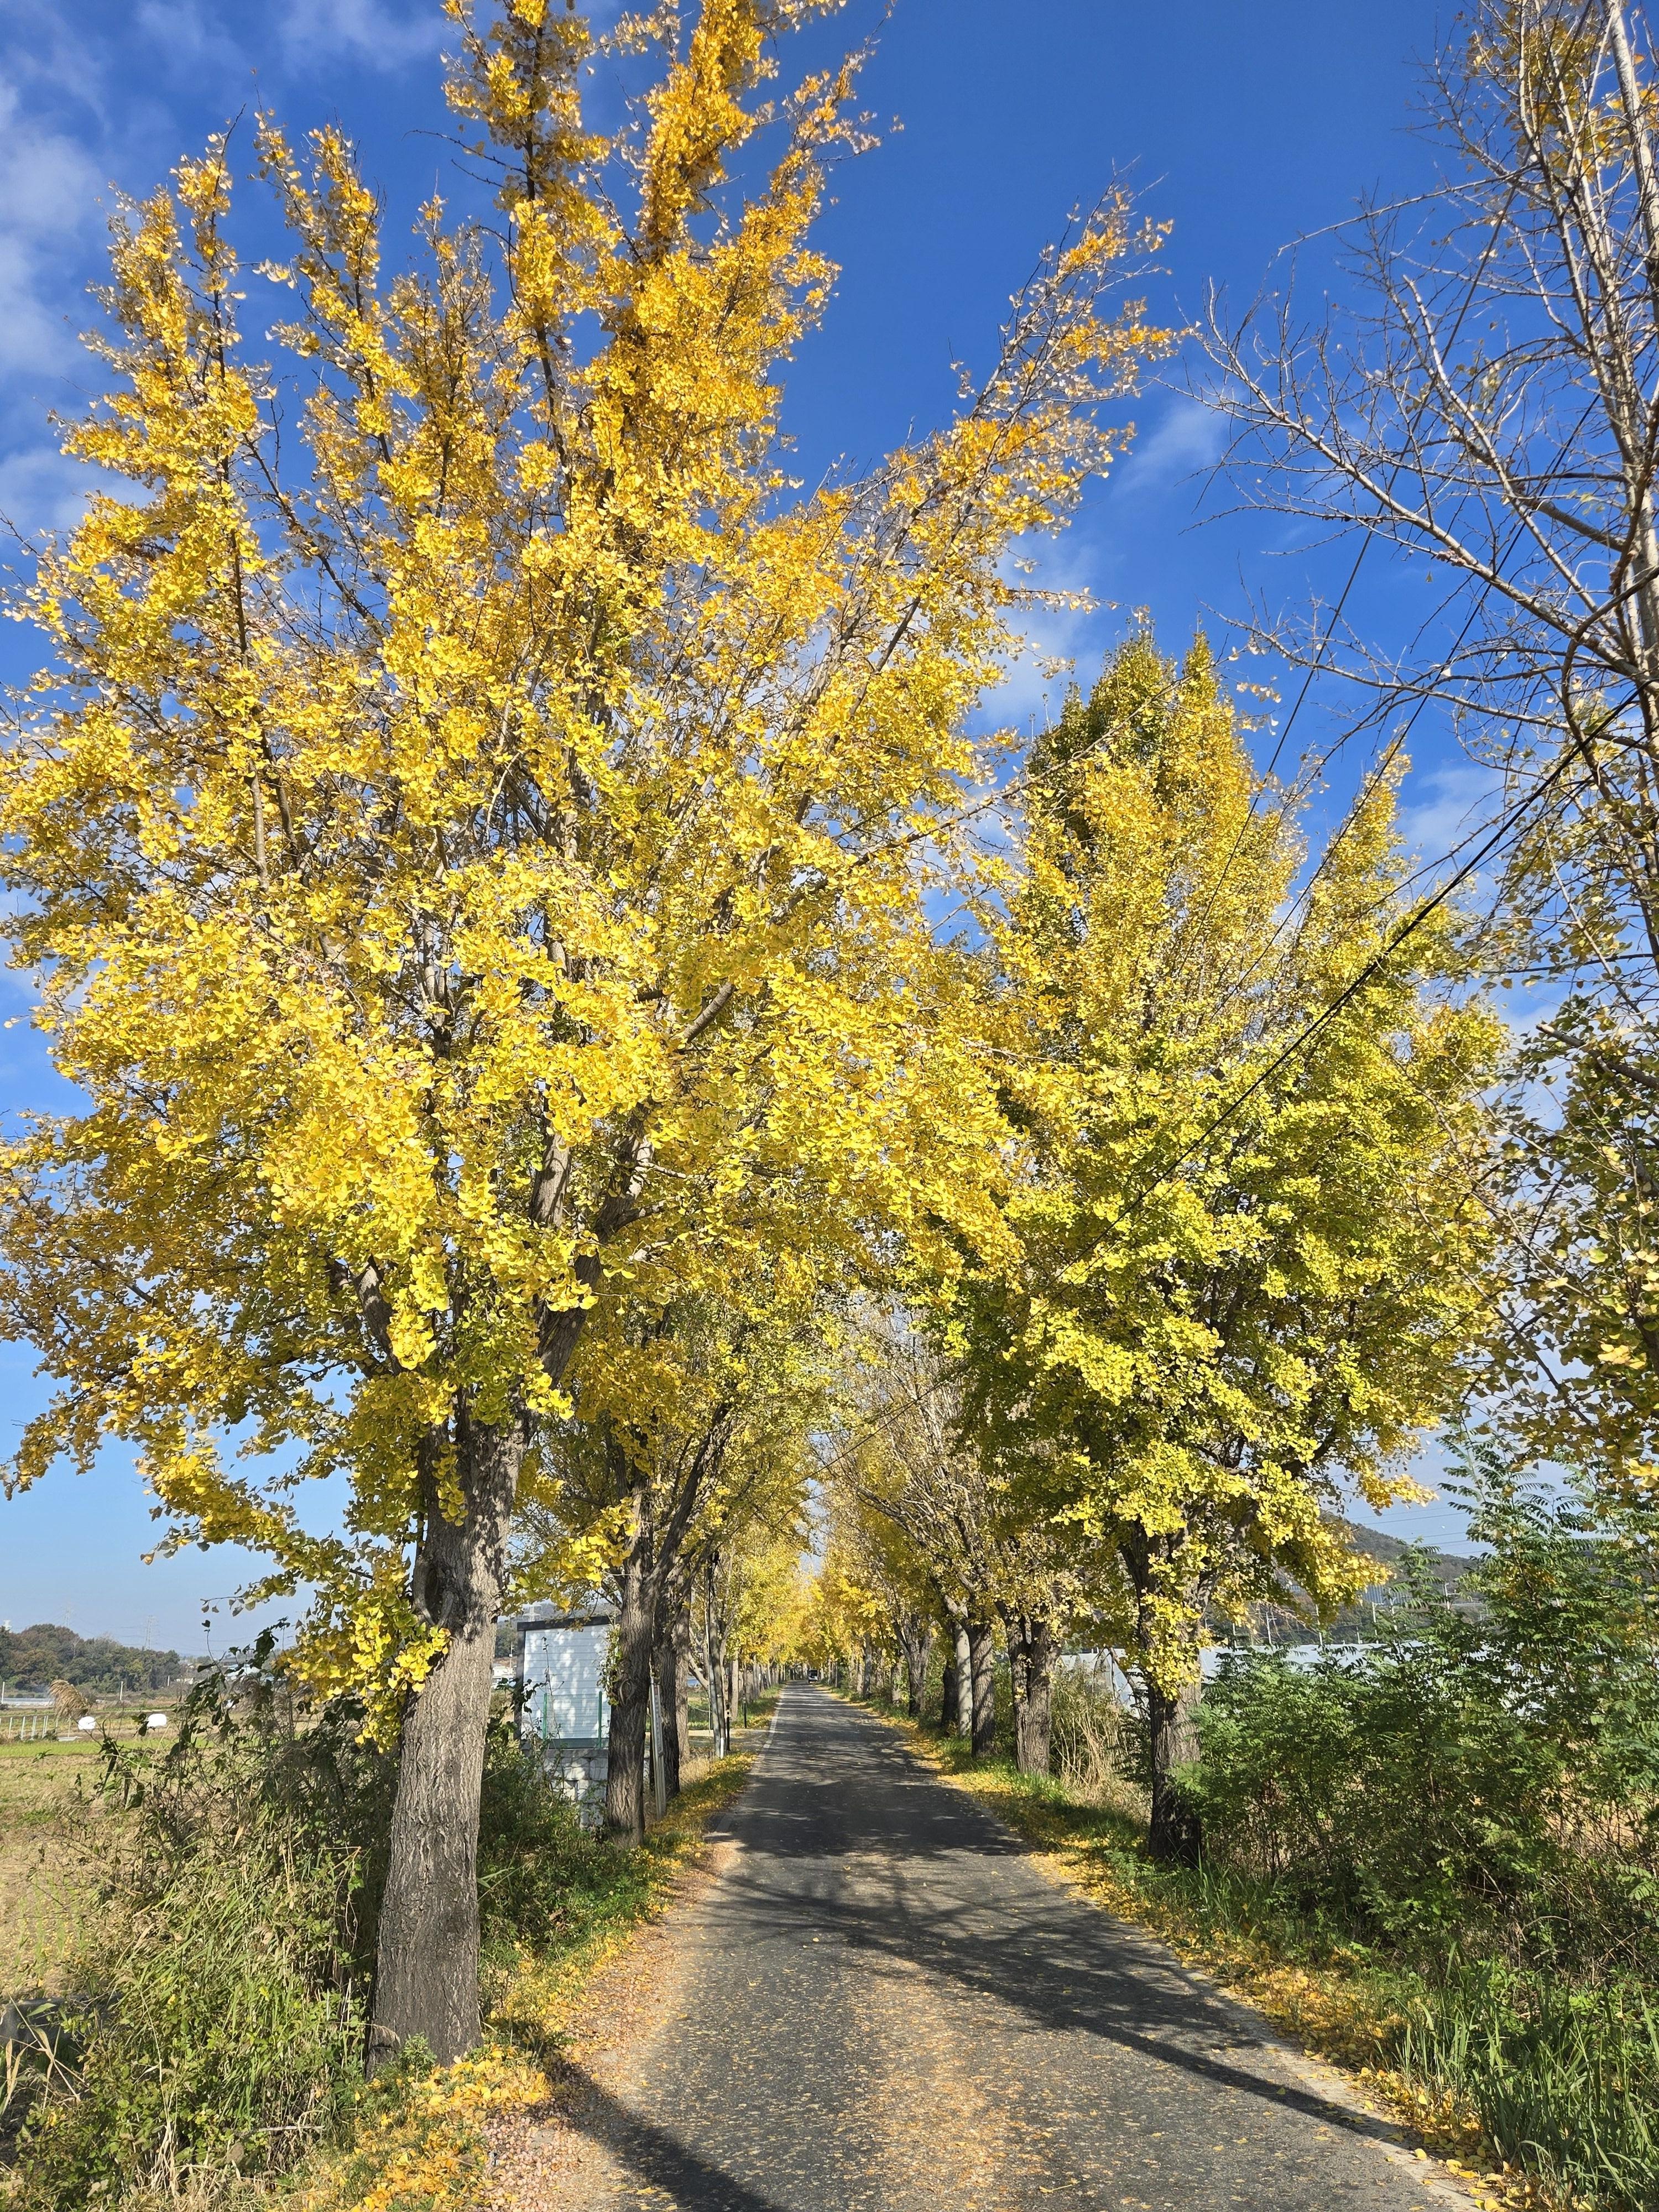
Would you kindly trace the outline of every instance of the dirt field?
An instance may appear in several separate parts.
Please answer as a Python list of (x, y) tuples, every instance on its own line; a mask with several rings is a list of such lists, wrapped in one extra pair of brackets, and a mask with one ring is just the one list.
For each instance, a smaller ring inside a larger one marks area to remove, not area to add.
[(96, 1744), (39, 1742), (22, 1745), (0, 1744), (0, 1998), (55, 1987), (76, 1936), (79, 1904), (62, 1844), (64, 1816), (75, 1804), (78, 1786), (90, 1787), (98, 1768)]

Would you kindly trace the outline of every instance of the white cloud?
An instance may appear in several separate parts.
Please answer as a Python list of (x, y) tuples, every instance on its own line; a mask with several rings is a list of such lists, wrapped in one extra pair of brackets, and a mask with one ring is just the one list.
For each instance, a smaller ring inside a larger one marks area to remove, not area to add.
[(1127, 455), (1111, 479), (1118, 491), (1139, 493), (1165, 489), (1182, 479), (1206, 471), (1218, 459), (1225, 441), (1226, 422), (1219, 412), (1185, 398), (1172, 399), (1151, 432), (1137, 437)]
[[(1085, 607), (1038, 606), (1029, 609), (1018, 623), (1024, 645), (1006, 670), (1002, 682), (984, 701), (983, 716), (988, 726), (1026, 727), (1033, 720), (1041, 727), (1057, 714), (1073, 675), (1069, 665), (1089, 650), (1098, 629), (1102, 611), (1097, 605)], [(1085, 541), (1076, 538), (1053, 543), (1038, 540), (1014, 550), (1013, 558), (1036, 560), (1036, 573), (1023, 576), (1008, 566), (1009, 580), (1057, 594), (1084, 594), (1091, 591), (1092, 564)]]
[(379, 69), (392, 70), (440, 52), (449, 26), (434, 0), (416, 0), (414, 6), (398, 9), (385, 4), (385, 0), (291, 0), (283, 27), (283, 40), (289, 68), (302, 67), (318, 58), (346, 56)]
[(87, 153), (69, 137), (27, 120), (15, 82), (0, 77), (0, 373), (16, 374), (62, 369), (76, 356), (75, 329), (65, 319), (76, 297), (64, 281), (64, 250), (84, 232), (96, 215), (100, 177)]
[(208, 65), (221, 70), (244, 67), (244, 56), (222, 21), (214, 21), (213, 12), (199, 0), (143, 0), (135, 15), (136, 25), (160, 51), (163, 61), (171, 66), (187, 62), (195, 70)]
[(0, 0), (0, 25), (3, 25), (3, 47), (13, 77), (40, 86), (54, 100), (82, 100), (103, 117), (106, 114), (106, 77), (99, 40), (88, 35), (79, 11), (64, 9), (58, 0)]
[[(1443, 874), (1462, 866), (1480, 841), (1481, 825), (1495, 818), (1502, 801), (1502, 781), (1492, 770), (1466, 763), (1431, 770), (1420, 776), (1413, 774), (1405, 788), (1400, 822), (1401, 832), (1408, 849), (1419, 862)], [(1455, 854), (1444, 870), (1438, 866), (1445, 856)]]
[(121, 483), (47, 446), (0, 454), (0, 515), (25, 538), (69, 529), (80, 520), (88, 498), (95, 489), (121, 493)]

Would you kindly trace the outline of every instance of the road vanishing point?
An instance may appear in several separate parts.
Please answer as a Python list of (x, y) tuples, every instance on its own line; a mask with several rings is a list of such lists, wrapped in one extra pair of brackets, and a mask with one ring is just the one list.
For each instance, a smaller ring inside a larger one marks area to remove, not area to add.
[(726, 1819), (720, 1872), (662, 1923), (649, 2011), (612, 2060), (579, 2073), (562, 2106), (558, 2152), (505, 2200), (519, 2206), (691, 2212), (1441, 2212), (1472, 2200), (1253, 2016), (1188, 1972), (1163, 1948), (1048, 1880), (978, 1802), (930, 1772), (890, 1727), (811, 1686), (787, 1688), (749, 1787)]

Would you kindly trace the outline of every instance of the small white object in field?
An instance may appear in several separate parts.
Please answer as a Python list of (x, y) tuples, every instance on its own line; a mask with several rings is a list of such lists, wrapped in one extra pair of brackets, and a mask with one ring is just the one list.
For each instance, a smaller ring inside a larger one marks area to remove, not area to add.
[(83, 1715), (77, 1723), (77, 1727), (80, 1732), (86, 1733), (96, 1732), (98, 1725), (96, 1719), (92, 1715)]
[(168, 1716), (163, 1711), (155, 1711), (149, 1714), (144, 1723), (147, 1731), (164, 1729), (168, 1724)]

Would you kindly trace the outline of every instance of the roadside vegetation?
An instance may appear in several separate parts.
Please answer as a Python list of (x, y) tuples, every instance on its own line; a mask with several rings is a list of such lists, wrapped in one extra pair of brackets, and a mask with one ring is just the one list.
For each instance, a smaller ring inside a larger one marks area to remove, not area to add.
[(27, 2011), (38, 2031), (13, 2046), (1, 2123), (9, 2161), (0, 2198), (24, 2212), (87, 2205), (232, 2207), (265, 2202), (278, 2185), (318, 2208), (375, 2203), (380, 2188), (434, 2207), (464, 2203), (483, 2163), (481, 2125), (490, 2112), (544, 2097), (586, 1978), (665, 1899), (710, 1816), (741, 1787), (751, 1755), (747, 1731), (728, 1759), (699, 1761), (672, 1810), (637, 1848), (587, 1831), (504, 1717), (491, 1727), (481, 1825), (486, 2042), (462, 2069), (441, 2070), (416, 2046), (371, 2087), (364, 2076), (364, 2030), (390, 1814), (393, 1763), (362, 1738), (360, 1711), (297, 1707), (267, 1645), (235, 1668), (211, 1672), (185, 1704), (178, 1739), (162, 1751), (106, 1738), (91, 1759), (74, 1746), (80, 1787), (40, 1801), (40, 1834), (76, 1897), (52, 1972), (18, 1977), (57, 1999)]

